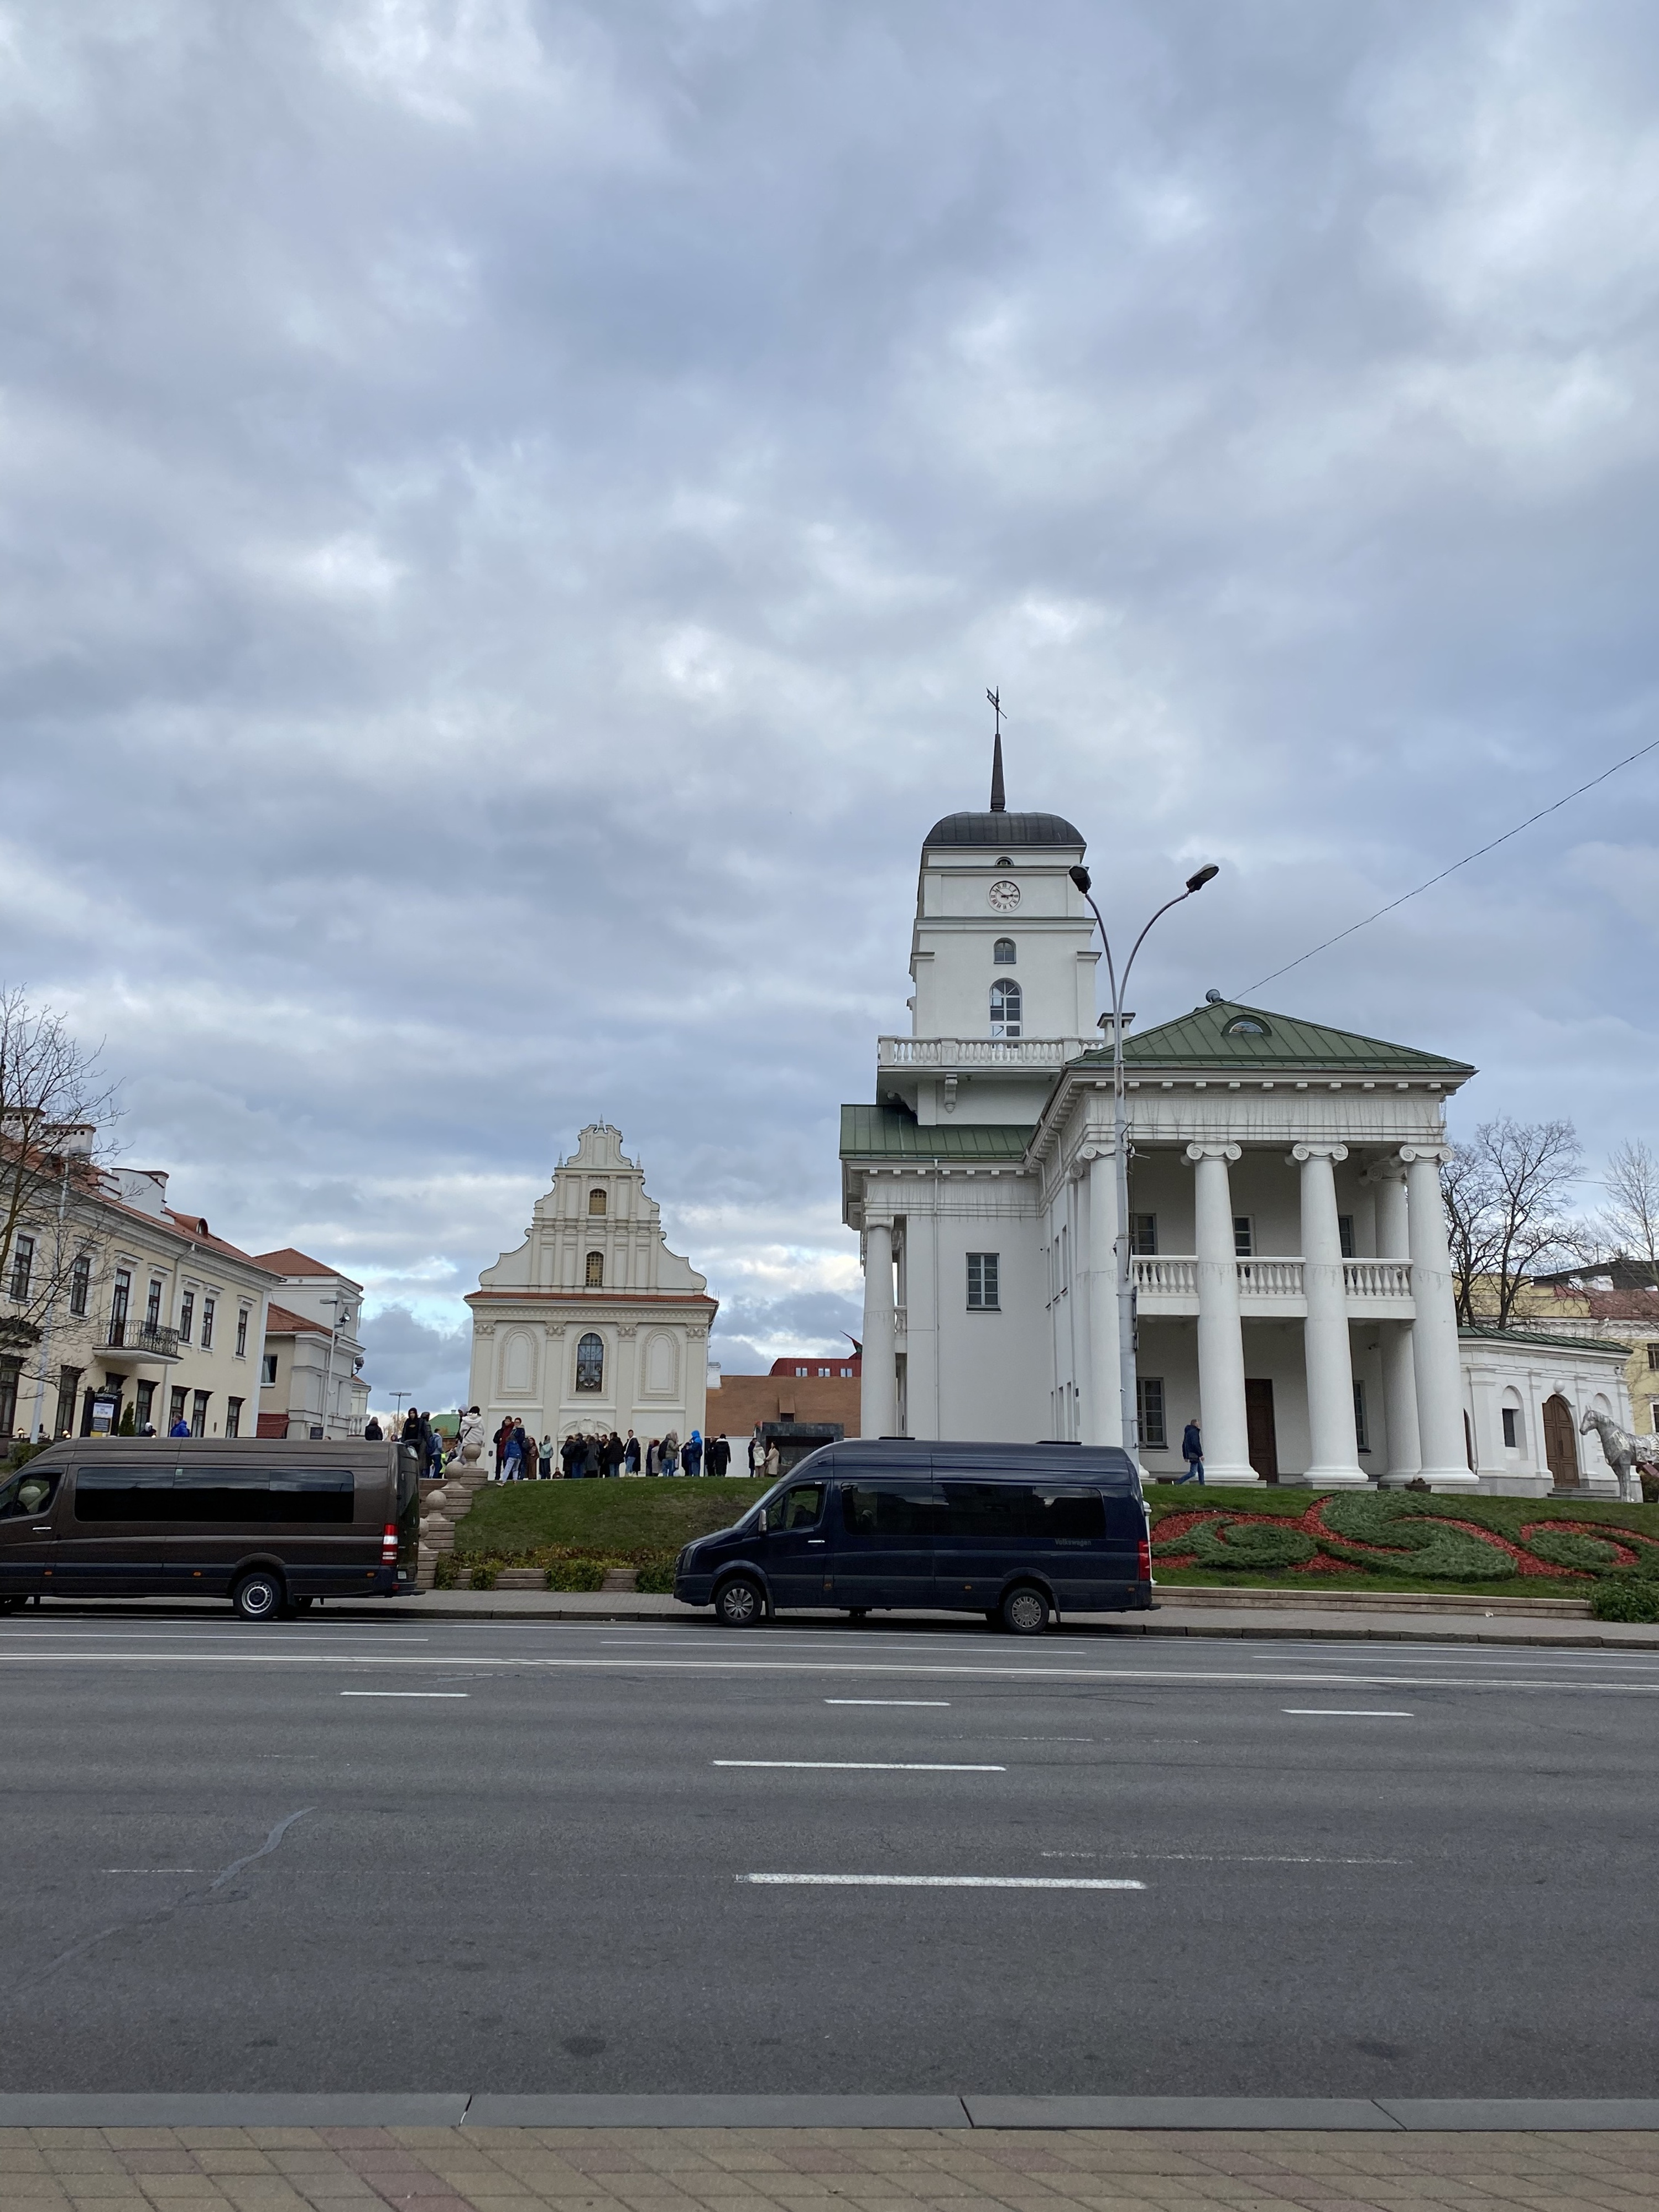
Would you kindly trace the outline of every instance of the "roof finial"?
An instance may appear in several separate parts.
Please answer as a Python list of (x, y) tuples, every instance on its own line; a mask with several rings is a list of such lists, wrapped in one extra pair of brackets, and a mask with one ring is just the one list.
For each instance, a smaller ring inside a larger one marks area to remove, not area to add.
[(988, 689), (986, 696), (994, 708), (996, 721), (990, 804), (990, 811), (994, 812), (1006, 811), (1000, 729), (1000, 691)]

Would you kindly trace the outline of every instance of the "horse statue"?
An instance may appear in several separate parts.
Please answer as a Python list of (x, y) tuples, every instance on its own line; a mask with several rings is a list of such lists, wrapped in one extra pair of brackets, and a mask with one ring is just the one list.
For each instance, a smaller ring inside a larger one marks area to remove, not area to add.
[(1640, 1504), (1643, 1493), (1638, 1468), (1644, 1468), (1659, 1479), (1659, 1437), (1642, 1437), (1620, 1427), (1607, 1416), (1592, 1409), (1585, 1412), (1580, 1427), (1580, 1435), (1588, 1435), (1593, 1428), (1599, 1437), (1604, 1456), (1619, 1480), (1620, 1500)]

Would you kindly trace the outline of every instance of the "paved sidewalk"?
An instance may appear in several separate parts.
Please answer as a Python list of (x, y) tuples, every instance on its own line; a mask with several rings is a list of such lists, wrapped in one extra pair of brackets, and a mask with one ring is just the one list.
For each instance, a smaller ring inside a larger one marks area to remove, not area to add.
[(0, 2130), (0, 2212), (374, 2212), (384, 2205), (422, 2212), (1266, 2212), (1289, 2205), (1314, 2212), (1649, 2212), (1659, 2197), (1659, 2133), (1420, 2135), (1223, 2130), (1176, 2134), (1153, 2130), (345, 2129), (178, 2128)]

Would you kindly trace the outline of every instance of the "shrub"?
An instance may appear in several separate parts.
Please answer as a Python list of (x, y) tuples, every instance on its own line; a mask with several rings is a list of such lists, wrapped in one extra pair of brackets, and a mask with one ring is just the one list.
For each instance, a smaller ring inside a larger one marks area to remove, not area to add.
[(643, 1594), (672, 1595), (675, 1577), (676, 1555), (657, 1558), (640, 1566), (636, 1588)]
[(474, 1566), (471, 1571), (469, 1586), (475, 1590), (487, 1591), (495, 1589), (501, 1562), (491, 1559)]
[(1659, 1622), (1659, 1583), (1650, 1577), (1626, 1573), (1601, 1577), (1590, 1595), (1591, 1615), (1598, 1620), (1650, 1624)]
[(608, 1563), (600, 1559), (568, 1557), (554, 1560), (546, 1569), (546, 1586), (550, 1590), (569, 1592), (597, 1591), (602, 1587)]
[(434, 1565), (434, 1589), (447, 1590), (458, 1587), (458, 1564), (453, 1552), (444, 1552), (437, 1556)]
[(1254, 1518), (1249, 1521), (1206, 1522), (1195, 1525), (1173, 1548), (1191, 1553), (1200, 1565), (1229, 1571), (1272, 1571), (1301, 1565), (1315, 1557), (1317, 1547), (1312, 1539), (1297, 1529), (1283, 1528), (1266, 1520)]

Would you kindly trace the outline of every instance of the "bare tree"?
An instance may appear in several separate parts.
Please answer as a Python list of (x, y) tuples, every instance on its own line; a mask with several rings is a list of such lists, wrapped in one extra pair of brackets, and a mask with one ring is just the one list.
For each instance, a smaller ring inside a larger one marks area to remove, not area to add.
[(95, 1188), (93, 1163), (100, 1135), (113, 1118), (113, 1093), (97, 1067), (97, 1054), (83, 1050), (56, 1012), (32, 1005), (21, 988), (0, 988), (0, 1356), (14, 1358), (33, 1352), (78, 1261), (88, 1256), (84, 1200)]
[(1568, 1195), (1579, 1174), (1583, 1152), (1571, 1121), (1562, 1120), (1527, 1125), (1506, 1116), (1480, 1127), (1472, 1143), (1456, 1146), (1441, 1170), (1458, 1316), (1463, 1325), (1512, 1326), (1518, 1296), (1528, 1276), (1552, 1260), (1574, 1265), (1584, 1256), (1583, 1228), (1567, 1212)]
[(1638, 1139), (1620, 1146), (1610, 1156), (1602, 1184), (1607, 1200), (1596, 1225), (1618, 1253), (1645, 1262), (1659, 1286), (1659, 1157)]

